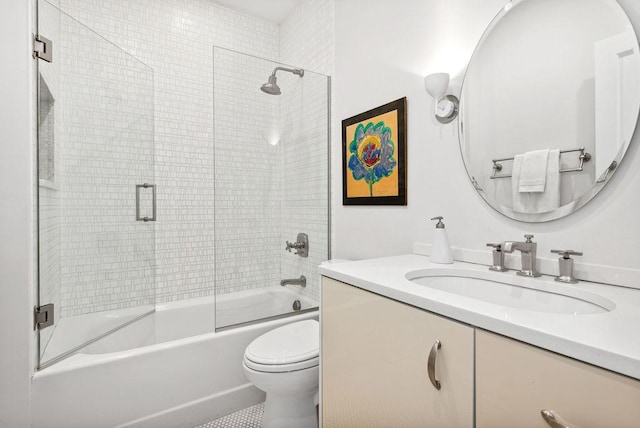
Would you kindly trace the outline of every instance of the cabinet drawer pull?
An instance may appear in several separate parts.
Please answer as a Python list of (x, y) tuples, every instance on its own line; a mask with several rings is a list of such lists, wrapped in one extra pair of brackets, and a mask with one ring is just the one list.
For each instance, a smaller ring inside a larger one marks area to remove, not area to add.
[(551, 428), (571, 428), (571, 426), (558, 415), (551, 410), (541, 410), (541, 414), (543, 418)]
[(429, 353), (427, 365), (427, 370), (430, 381), (437, 390), (441, 390), (441, 385), (440, 380), (436, 379), (435, 370), (437, 355), (438, 350), (441, 348), (441, 342), (438, 340), (436, 340), (431, 349)]

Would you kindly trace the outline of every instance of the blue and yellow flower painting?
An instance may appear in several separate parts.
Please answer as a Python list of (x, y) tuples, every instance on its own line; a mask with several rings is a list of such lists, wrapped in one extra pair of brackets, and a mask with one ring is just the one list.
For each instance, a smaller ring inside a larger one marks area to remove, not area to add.
[(349, 189), (352, 197), (394, 196), (398, 194), (397, 174), (394, 174), (397, 164), (394, 156), (396, 148), (393, 138), (393, 130), (397, 125), (393, 117), (380, 117), (390, 115), (386, 114), (377, 117), (372, 121), (362, 122), (354, 125), (353, 136), (348, 145), (348, 160), (347, 164), (349, 179), (353, 181)]

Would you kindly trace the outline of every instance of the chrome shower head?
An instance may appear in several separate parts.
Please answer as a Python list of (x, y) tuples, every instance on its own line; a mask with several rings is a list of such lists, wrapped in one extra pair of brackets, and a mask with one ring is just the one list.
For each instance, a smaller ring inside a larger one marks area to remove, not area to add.
[(260, 89), (266, 94), (275, 95), (280, 95), (281, 93), (280, 87), (277, 85), (276, 78), (276, 72), (279, 70), (286, 71), (302, 77), (304, 76), (304, 69), (293, 69), (282, 67), (276, 67), (268, 78), (268, 82), (262, 85)]
[(281, 93), (280, 87), (278, 86), (276, 82), (276, 78), (275, 74), (273, 74), (268, 78), (268, 82), (262, 85), (260, 89), (265, 93), (267, 94), (274, 95), (280, 95)]

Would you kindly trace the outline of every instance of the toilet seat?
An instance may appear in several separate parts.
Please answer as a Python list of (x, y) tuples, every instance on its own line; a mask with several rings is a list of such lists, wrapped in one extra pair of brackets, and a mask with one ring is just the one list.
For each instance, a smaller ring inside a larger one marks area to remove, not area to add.
[(315, 320), (305, 320), (280, 327), (270, 331), (253, 340), (245, 350), (244, 363), (250, 369), (263, 372), (284, 372), (301, 370), (317, 366), (319, 362), (319, 323)]
[(244, 361), (244, 365), (248, 368), (255, 371), (269, 373), (279, 373), (290, 372), (308, 369), (319, 365), (319, 357), (312, 358), (312, 359), (290, 364), (273, 365), (269, 365), (261, 364), (253, 362), (245, 357)]

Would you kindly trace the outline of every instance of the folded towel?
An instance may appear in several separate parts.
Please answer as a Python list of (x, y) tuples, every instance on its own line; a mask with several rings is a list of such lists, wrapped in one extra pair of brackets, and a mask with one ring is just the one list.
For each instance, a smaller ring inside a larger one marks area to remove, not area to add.
[(549, 149), (542, 150), (527, 152), (522, 155), (517, 155), (522, 157), (518, 191), (521, 192), (544, 192), (547, 176), (547, 165), (549, 153)]
[(518, 155), (514, 157), (512, 173), (512, 190), (513, 210), (522, 213), (542, 213), (555, 210), (560, 204), (560, 151), (557, 149), (548, 151), (546, 170), (546, 178), (543, 192), (520, 192), (520, 182), (522, 174), (523, 155)]

